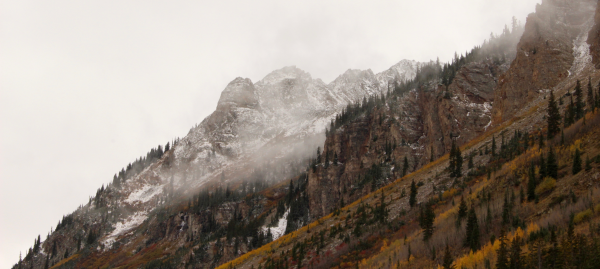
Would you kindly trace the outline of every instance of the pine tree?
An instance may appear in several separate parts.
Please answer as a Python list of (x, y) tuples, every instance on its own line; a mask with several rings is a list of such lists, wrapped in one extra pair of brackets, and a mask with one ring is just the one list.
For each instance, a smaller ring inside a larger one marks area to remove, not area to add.
[(466, 217), (468, 212), (467, 211), (468, 209), (463, 197), (461, 195), (461, 200), (459, 205), (458, 214), (458, 218), (459, 222)]
[(450, 252), (449, 246), (447, 244), (446, 247), (444, 254), (443, 260), (443, 264), (442, 265), (444, 269), (453, 269), (456, 267), (452, 265), (454, 261), (453, 262), (453, 258)]
[(469, 155), (468, 168), (471, 169), (474, 167), (473, 159), (473, 155), (471, 155), (473, 154)]
[(581, 154), (578, 148), (576, 150), (573, 162), (572, 173), (574, 175), (578, 173), (582, 170), (582, 165)]
[(576, 113), (575, 104), (573, 100), (573, 95), (571, 95), (570, 98), (570, 103), (565, 111), (565, 118), (564, 122), (565, 128), (573, 124), (575, 120)]
[(495, 136), (493, 136), (491, 149), (492, 157), (495, 158), (496, 156), (496, 147)]
[(433, 162), (434, 160), (434, 150), (432, 145), (431, 147), (431, 149), (430, 156), (431, 154), (430, 158), (430, 162)]
[(434, 228), (433, 223), (434, 225), (435, 215), (432, 206), (429, 202), (425, 206), (425, 208), (421, 210), (420, 223), (420, 225), (423, 230), (423, 239), (424, 241), (428, 241), (431, 237), (433, 233)]
[(416, 203), (417, 189), (417, 187), (414, 181), (414, 179), (411, 184), (410, 189), (409, 205), (412, 207), (414, 207)]
[(561, 118), (558, 106), (557, 106), (553, 92), (554, 91), (551, 91), (547, 110), (548, 137), (549, 139), (553, 137), (560, 132), (560, 122)]
[(547, 175), (547, 163), (544, 157), (544, 156), (543, 152), (540, 156), (540, 161), (539, 178), (539, 182), (542, 182), (545, 178)]
[(496, 268), (499, 269), (509, 269), (508, 252), (506, 240), (507, 242), (507, 239), (504, 230), (501, 230), (501, 235), (499, 239), (500, 243), (500, 247), (497, 251), (497, 255)]
[(553, 148), (550, 148), (548, 155), (547, 163), (546, 168), (546, 175), (555, 179), (558, 179), (558, 165), (556, 157)]
[(574, 95), (576, 96), (575, 111), (575, 119), (577, 120), (582, 118), (584, 113), (583, 107), (584, 107), (583, 99), (583, 95), (580, 81), (578, 80), (575, 88), (575, 92)]
[(453, 177), (461, 177), (462, 175), (462, 164), (463, 160), (461, 152), (459, 147), (456, 145), (454, 140), (453, 139), (450, 154), (449, 159), (450, 157), (449, 164), (450, 176)]
[(472, 208), (469, 210), (466, 228), (466, 233), (465, 244), (464, 242), (465, 247), (468, 247), (474, 252), (479, 249), (479, 238), (480, 234), (479, 229), (478, 222), (474, 207), (470, 207)]
[(520, 269), (524, 268), (524, 265), (521, 253), (521, 247), (520, 238), (516, 235), (512, 242), (510, 252), (510, 269)]
[(535, 167), (533, 161), (530, 166), (529, 173), (529, 178), (527, 188), (527, 193), (528, 201), (533, 201), (535, 198), (535, 189), (537, 185), (535, 177)]
[(591, 82), (591, 78), (589, 78), (588, 85), (587, 84), (588, 89), (587, 96), (588, 107), (590, 111), (594, 109), (595, 105), (595, 101), (592, 84)]
[(403, 168), (402, 176), (405, 176), (408, 172), (409, 166), (407, 157), (405, 155), (404, 159)]

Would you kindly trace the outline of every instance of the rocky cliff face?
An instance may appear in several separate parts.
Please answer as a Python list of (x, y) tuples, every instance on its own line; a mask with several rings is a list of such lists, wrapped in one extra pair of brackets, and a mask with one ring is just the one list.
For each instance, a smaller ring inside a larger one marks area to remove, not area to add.
[[(310, 172), (308, 189), (311, 217), (316, 218), (326, 215), (343, 203), (350, 203), (379, 187), (431, 161), (431, 157), (437, 158), (450, 151), (452, 135), (460, 145), (484, 133), (491, 123), (491, 110), (498, 77), (507, 70), (509, 64), (496, 64), (491, 59), (466, 65), (461, 69), (448, 89), (436, 83), (419, 87), (403, 95), (392, 95), (378, 105), (371, 111), (366, 111), (355, 120), (334, 131), (327, 137), (322, 155), (316, 168)], [(402, 171), (404, 156), (409, 161), (409, 168), (407, 172)]]
[(529, 15), (525, 27), (525, 31), (517, 47), (517, 54), (515, 59), (512, 63), (509, 71), (499, 79), (499, 85), (495, 95), (495, 102), (493, 110), (493, 121), (496, 125), (516, 115), (523, 105), (532, 101), (541, 91), (553, 88), (560, 82), (576, 71), (571, 68), (579, 66), (574, 61), (582, 49), (578, 43), (577, 38), (585, 40), (593, 21), (593, 16), (597, 1), (591, 0), (572, 1), (568, 0), (546, 0), (536, 7), (536, 12)]
[(593, 58), (593, 63), (597, 69), (600, 69), (600, 5), (598, 5), (594, 17), (594, 21), (595, 23), (593, 27), (589, 32), (587, 42), (590, 46), (590, 53)]

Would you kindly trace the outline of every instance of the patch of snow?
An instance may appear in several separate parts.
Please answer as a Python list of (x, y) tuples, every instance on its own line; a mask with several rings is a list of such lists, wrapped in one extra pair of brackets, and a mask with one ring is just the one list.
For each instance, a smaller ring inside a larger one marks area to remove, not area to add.
[(144, 185), (143, 187), (131, 193), (125, 201), (126, 202), (130, 204), (132, 204), (136, 202), (139, 202), (144, 203), (148, 201), (158, 194), (162, 193), (162, 185)]
[(277, 226), (273, 227), (264, 227), (263, 226), (262, 231), (266, 234), (270, 228), (271, 232), (271, 233), (273, 237), (273, 241), (280, 237), (284, 234), (287, 226), (287, 217), (289, 212), (289, 208), (279, 220)]
[(117, 223), (114, 228), (116, 228), (112, 232), (103, 239), (101, 243), (109, 250), (118, 237), (129, 232), (137, 227), (147, 219), (147, 212), (141, 211), (143, 212), (137, 212), (121, 222)]
[(569, 71), (569, 75), (576, 75), (582, 72), (585, 67), (590, 65), (592, 61), (592, 57), (589, 49), (590, 46), (587, 42), (589, 32), (592, 28), (594, 24), (594, 16), (591, 17), (586, 23), (582, 25), (580, 34), (577, 37), (573, 42), (573, 54), (575, 59), (571, 68)]

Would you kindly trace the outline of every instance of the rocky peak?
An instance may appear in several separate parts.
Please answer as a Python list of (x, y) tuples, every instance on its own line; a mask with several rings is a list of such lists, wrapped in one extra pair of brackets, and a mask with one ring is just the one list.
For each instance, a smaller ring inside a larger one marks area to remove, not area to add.
[(225, 89), (222, 92), (218, 103), (217, 110), (225, 110), (233, 106), (238, 107), (254, 108), (258, 104), (258, 100), (256, 95), (255, 88), (253, 84), (250, 79), (238, 77), (229, 83)]
[(294, 80), (298, 79), (305, 80), (313, 80), (310, 74), (300, 69), (295, 66), (288, 66), (274, 71), (270, 73), (261, 80), (256, 83), (258, 85), (271, 85), (278, 84), (284, 81), (289, 80)]

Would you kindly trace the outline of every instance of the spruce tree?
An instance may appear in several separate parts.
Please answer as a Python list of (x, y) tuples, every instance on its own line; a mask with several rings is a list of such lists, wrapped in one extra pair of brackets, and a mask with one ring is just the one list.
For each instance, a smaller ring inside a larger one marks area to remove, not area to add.
[(532, 161), (530, 166), (529, 173), (529, 178), (527, 188), (527, 195), (528, 201), (533, 201), (535, 198), (535, 190), (537, 183), (536, 184), (535, 173), (535, 167), (533, 162)]
[(474, 167), (473, 159), (473, 155), (471, 155), (473, 154), (469, 155), (468, 168), (471, 169)]
[(504, 230), (501, 230), (501, 235), (499, 239), (500, 243), (500, 247), (497, 251), (497, 255), (496, 268), (499, 269), (509, 269), (508, 253), (507, 242), (506, 244), (507, 239)]
[(593, 110), (595, 106), (595, 101), (593, 89), (591, 81), (591, 78), (589, 78), (588, 85), (587, 84), (588, 89), (587, 94), (588, 110)]
[(553, 148), (550, 148), (548, 155), (546, 170), (546, 175), (555, 179), (558, 179), (558, 165), (556, 157)]
[(520, 269), (524, 268), (524, 264), (521, 253), (521, 245), (520, 238), (516, 235), (512, 242), (510, 252), (510, 269)]
[(581, 154), (578, 148), (576, 150), (573, 162), (572, 173), (574, 175), (578, 173), (582, 170), (582, 165)]
[(474, 207), (472, 207), (469, 211), (467, 220), (466, 229), (465, 247), (469, 247), (473, 252), (477, 251), (479, 248), (480, 233), (479, 229), (478, 222)]
[(548, 134), (548, 139), (552, 138), (553, 137), (560, 132), (560, 122), (561, 118), (559, 110), (554, 96), (553, 91), (551, 91), (547, 110), (547, 118), (548, 130), (547, 128)]
[(543, 152), (540, 156), (540, 161), (539, 178), (539, 182), (542, 182), (545, 178), (547, 175), (547, 163), (544, 157), (544, 156)]
[(431, 237), (433, 233), (434, 228), (433, 223), (434, 225), (435, 215), (431, 203), (426, 203), (425, 208), (421, 210), (420, 223), (420, 225), (423, 230), (423, 240), (427, 242)]
[(456, 168), (456, 160), (454, 156), (455, 156), (456, 152), (455, 153), (456, 149), (455, 141), (453, 140), (452, 139), (451, 150), (450, 148), (449, 159), (449, 166), (448, 168), (450, 172), (450, 176), (453, 177), (454, 177), (454, 172)]
[(567, 108), (565, 112), (565, 118), (564, 123), (565, 121), (565, 127), (567, 127), (573, 124), (575, 120), (576, 113), (575, 104), (573, 100), (573, 95), (571, 95), (570, 98), (570, 103)]
[(463, 197), (461, 195), (461, 199), (458, 210), (458, 218), (459, 222), (466, 217), (468, 212), (467, 211), (468, 209)]
[(410, 187), (410, 192), (409, 203), (410, 207), (414, 207), (416, 203), (417, 189), (417, 187), (414, 181), (415, 180), (413, 180)]
[(407, 157), (405, 155), (404, 159), (403, 168), (402, 176), (405, 176), (408, 172), (409, 166)]
[(496, 156), (496, 147), (495, 136), (493, 136), (491, 149), (492, 157), (495, 158)]
[(446, 247), (444, 254), (443, 261), (442, 265), (444, 269), (453, 269), (456, 267), (452, 265), (454, 261), (453, 262), (453, 258), (450, 252), (449, 246), (447, 244)]
[(578, 79), (577, 82), (574, 95), (576, 96), (575, 111), (575, 119), (577, 120), (582, 118), (584, 113), (583, 107), (584, 107), (583, 99), (583, 95), (580, 81)]

